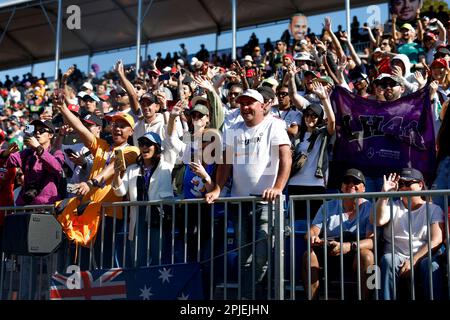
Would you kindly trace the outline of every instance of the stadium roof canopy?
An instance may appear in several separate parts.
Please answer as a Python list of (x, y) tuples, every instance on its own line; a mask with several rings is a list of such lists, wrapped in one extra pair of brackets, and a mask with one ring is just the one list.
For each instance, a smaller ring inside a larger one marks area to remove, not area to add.
[[(60, 53), (62, 58), (99, 52), (136, 45), (136, 19), (139, 0), (63, 0), (62, 36)], [(58, 8), (58, 0), (5, 0), (0, 2), (0, 70), (54, 59), (56, 24)], [(142, 11), (144, 16), (141, 35), (142, 43), (173, 39), (209, 33), (216, 33), (231, 29), (231, 1), (227, 0), (142, 0)], [(272, 22), (289, 18), (293, 13), (300, 12), (310, 15), (344, 9), (345, 0), (237, 0), (237, 28)], [(67, 9), (69, 5), (78, 5), (81, 11), (81, 30), (70, 30), (66, 27)], [(378, 0), (351, 0), (352, 8), (385, 2)]]

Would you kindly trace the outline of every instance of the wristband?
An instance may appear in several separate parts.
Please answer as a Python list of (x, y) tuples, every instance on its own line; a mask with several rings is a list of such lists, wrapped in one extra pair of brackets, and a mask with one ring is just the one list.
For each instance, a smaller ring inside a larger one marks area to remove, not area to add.
[(40, 156), (43, 154), (44, 150), (44, 149), (40, 144), (36, 149), (36, 153), (39, 157)]

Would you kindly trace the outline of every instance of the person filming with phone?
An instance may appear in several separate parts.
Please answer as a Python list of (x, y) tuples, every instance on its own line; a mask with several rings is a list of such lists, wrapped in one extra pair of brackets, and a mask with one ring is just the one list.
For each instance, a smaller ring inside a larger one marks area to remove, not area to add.
[[(373, 226), (369, 221), (373, 203), (363, 198), (347, 198), (343, 200), (331, 200), (322, 205), (316, 215), (310, 228), (310, 238), (305, 237), (305, 241), (310, 241), (311, 247), (310, 255), (311, 267), (311, 299), (317, 299), (319, 292), (319, 269), (324, 265), (324, 245), (327, 249), (327, 269), (329, 277), (339, 277), (340, 254), (344, 254), (344, 275), (349, 271), (356, 275), (357, 265), (357, 252), (360, 253), (361, 287), (363, 300), (369, 298), (369, 290), (366, 285), (367, 275), (367, 268), (374, 263), (373, 246)], [(348, 194), (365, 192), (365, 177), (361, 171), (353, 168), (346, 171), (342, 180), (341, 191)], [(306, 294), (310, 285), (308, 281), (308, 252), (306, 251), (303, 256), (302, 276)], [(357, 207), (359, 207), (359, 245), (357, 241)], [(341, 213), (342, 215), (343, 242), (342, 247), (340, 243)], [(324, 235), (324, 228), (322, 223), (326, 220), (326, 239)]]
[(62, 165), (64, 162), (64, 156), (63, 152), (59, 150), (52, 152), (51, 147), (55, 131), (53, 124), (49, 121), (33, 120), (25, 129), (24, 145), (27, 147), (19, 152), (16, 144), (12, 144), (8, 149), (2, 151), (0, 155), (3, 158), (7, 158), (6, 167), (20, 167), (25, 175), (24, 185), (17, 199), (17, 206), (30, 205), (52, 204), (59, 199), (57, 186), (62, 174)]

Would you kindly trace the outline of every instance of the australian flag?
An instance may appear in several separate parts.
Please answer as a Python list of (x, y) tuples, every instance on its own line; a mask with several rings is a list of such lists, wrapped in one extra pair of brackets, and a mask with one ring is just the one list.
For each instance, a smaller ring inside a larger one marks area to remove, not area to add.
[(57, 300), (154, 300), (203, 300), (200, 265), (197, 263), (188, 263), (186, 264), (177, 264), (128, 269), (115, 269), (84, 271), (64, 274), (53, 274), (50, 292), (50, 300)]

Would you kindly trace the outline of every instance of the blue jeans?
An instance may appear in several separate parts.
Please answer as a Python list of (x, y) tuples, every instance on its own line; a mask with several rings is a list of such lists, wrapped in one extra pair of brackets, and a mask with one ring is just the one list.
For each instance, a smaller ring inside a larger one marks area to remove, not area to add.
[[(254, 213), (252, 203), (242, 203), (242, 213), (241, 230), (239, 230), (239, 215), (238, 207), (234, 207), (232, 218), (237, 243), (241, 248), (241, 257), (240, 261), (241, 275), (242, 297), (252, 300), (252, 290), (254, 284), (255, 286), (255, 299), (261, 299), (267, 296), (267, 291), (264, 295), (263, 280), (266, 273), (268, 264), (268, 204), (260, 203), (255, 203), (255, 211)], [(253, 226), (255, 230), (255, 251), (253, 256), (252, 250), (253, 232)], [(253, 283), (253, 264), (255, 269), (255, 283)], [(255, 213), (255, 225), (253, 225), (253, 216)], [(242, 237), (239, 245), (239, 235)]]
[[(437, 170), (437, 175), (435, 179), (431, 189), (435, 190), (450, 189), (450, 156), (447, 156), (439, 162)], [(432, 198), (434, 203), (438, 205), (445, 211), (444, 204), (444, 196), (435, 196)], [(450, 205), (450, 202), (447, 204)]]
[[(392, 300), (394, 297), (394, 287), (393, 282), (395, 277), (396, 288), (399, 289), (399, 275), (400, 267), (405, 259), (396, 254), (394, 255), (395, 275), (394, 274), (392, 268), (392, 253), (387, 253), (382, 256), (380, 264), (381, 270), (381, 300)], [(431, 264), (433, 288), (433, 300), (439, 300), (443, 298), (443, 291), (442, 284), (443, 278), (442, 271), (438, 262), (438, 257), (442, 254), (440, 249), (439, 252), (433, 255)], [(415, 282), (418, 277), (420, 279), (420, 283), (423, 289), (424, 299), (430, 299), (429, 277), (428, 266), (428, 257), (427, 255), (421, 259), (416, 266), (414, 271), (420, 274), (415, 273)]]

